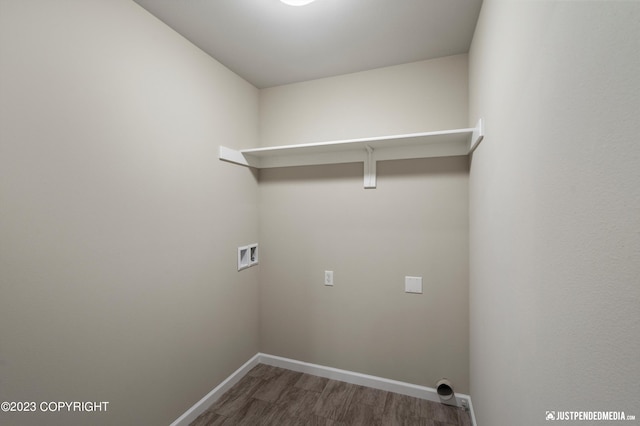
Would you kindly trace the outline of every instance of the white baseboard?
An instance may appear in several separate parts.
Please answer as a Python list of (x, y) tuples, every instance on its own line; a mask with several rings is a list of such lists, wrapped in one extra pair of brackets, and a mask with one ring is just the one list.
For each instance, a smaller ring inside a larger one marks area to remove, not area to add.
[[(241, 379), (249, 370), (260, 363), (318, 376), (405, 395), (436, 402), (440, 402), (435, 388), (427, 387), (383, 378), (355, 372), (333, 368), (266, 354), (258, 353), (175, 421), (170, 426), (187, 426), (203, 412), (225, 392)], [(472, 425), (477, 426), (470, 396), (465, 394), (455, 393), (458, 405), (462, 406), (464, 401), (469, 408)]]
[(170, 426), (187, 426), (192, 422), (210, 406), (216, 401), (228, 390), (237, 383), (254, 367), (260, 363), (260, 353), (258, 353), (228, 377), (188, 410), (172, 423)]

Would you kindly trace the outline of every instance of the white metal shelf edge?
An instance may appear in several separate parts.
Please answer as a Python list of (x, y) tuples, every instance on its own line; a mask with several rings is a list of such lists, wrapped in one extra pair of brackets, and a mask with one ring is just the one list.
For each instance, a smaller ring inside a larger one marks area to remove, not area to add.
[(483, 123), (481, 118), (475, 128), (469, 128), (440, 131), (355, 139), (303, 144), (236, 150), (220, 146), (219, 155), (220, 160), (255, 168), (266, 168), (359, 162), (363, 162), (365, 166), (365, 188), (376, 188), (376, 161), (388, 160), (467, 155), (475, 150), (484, 137)]

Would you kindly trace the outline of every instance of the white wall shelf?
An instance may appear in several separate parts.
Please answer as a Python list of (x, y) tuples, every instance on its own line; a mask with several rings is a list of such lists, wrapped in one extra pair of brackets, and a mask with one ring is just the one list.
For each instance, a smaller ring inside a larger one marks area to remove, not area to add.
[(359, 162), (364, 162), (364, 188), (376, 188), (376, 161), (465, 155), (472, 154), (484, 137), (482, 118), (474, 128), (468, 128), (440, 131), (324, 142), (270, 147), (236, 150), (220, 146), (219, 155), (220, 160), (258, 169), (267, 168)]

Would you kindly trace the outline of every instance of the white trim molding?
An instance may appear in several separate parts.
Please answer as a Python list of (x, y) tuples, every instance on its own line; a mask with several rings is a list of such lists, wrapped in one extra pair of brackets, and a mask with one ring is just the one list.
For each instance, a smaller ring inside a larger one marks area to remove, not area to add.
[[(262, 353), (258, 353), (199, 401), (175, 421), (170, 426), (187, 426), (234, 385), (255, 366), (261, 363), (272, 366), (284, 368), (294, 371), (310, 374), (322, 377), (400, 394), (436, 402), (440, 402), (436, 389), (432, 388), (355, 372), (333, 368)], [(465, 405), (469, 408), (472, 426), (477, 426), (470, 396), (465, 394), (455, 393), (458, 406)]]
[(187, 426), (192, 422), (227, 391), (237, 383), (254, 367), (260, 363), (260, 353), (258, 353), (245, 363), (211, 391), (190, 408), (169, 426)]

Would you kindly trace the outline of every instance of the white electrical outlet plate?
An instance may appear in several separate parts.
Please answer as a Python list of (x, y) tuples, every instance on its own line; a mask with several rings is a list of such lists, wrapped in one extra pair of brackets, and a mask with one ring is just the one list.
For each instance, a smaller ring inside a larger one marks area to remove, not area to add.
[(423, 293), (422, 284), (422, 277), (414, 277), (406, 276), (405, 279), (405, 292), (408, 293), (414, 293), (421, 294)]
[(324, 274), (324, 285), (327, 286), (333, 286), (334, 284), (334, 282), (333, 271), (325, 271)]

